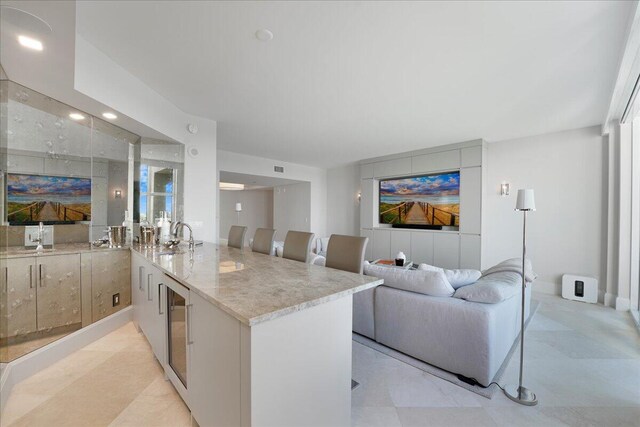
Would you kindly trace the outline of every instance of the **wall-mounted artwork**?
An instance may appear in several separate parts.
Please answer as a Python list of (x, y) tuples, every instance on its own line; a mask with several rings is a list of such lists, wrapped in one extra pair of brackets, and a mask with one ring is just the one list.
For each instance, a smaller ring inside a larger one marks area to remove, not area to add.
[(440, 226), (459, 227), (459, 210), (460, 172), (452, 172), (397, 179), (381, 180), (379, 191), (379, 223), (386, 224), (436, 225)]
[(45, 223), (74, 223), (80, 221), (89, 221), (91, 217), (91, 179), (87, 178), (48, 176), (38, 175), (16, 174), (8, 173), (7, 178), (7, 220), (12, 225), (23, 225), (37, 223), (41, 221)]

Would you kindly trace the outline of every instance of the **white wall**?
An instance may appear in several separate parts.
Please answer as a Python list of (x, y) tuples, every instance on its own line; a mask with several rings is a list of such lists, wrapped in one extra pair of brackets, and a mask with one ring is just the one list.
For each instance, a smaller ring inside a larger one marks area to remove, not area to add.
[(311, 205), (310, 192), (310, 183), (295, 184), (279, 186), (274, 187), (273, 194), (273, 220), (276, 231), (276, 240), (284, 241), (288, 230), (301, 231), (311, 231), (316, 233), (316, 237), (323, 237), (310, 227)]
[[(257, 228), (273, 228), (273, 189), (258, 189), (254, 190), (232, 191), (220, 191), (220, 237), (224, 239), (228, 236), (229, 230), (232, 225), (242, 225), (248, 227), (245, 241), (245, 245), (248, 245), (249, 241), (254, 235)], [(235, 210), (235, 203), (242, 203), (242, 211), (240, 214), (240, 219), (238, 224), (238, 216)]]
[[(326, 236), (327, 224), (327, 169), (290, 163), (220, 150), (217, 151), (217, 171), (224, 171), (270, 177), (275, 177), (307, 182), (309, 183), (310, 210), (309, 219), (310, 230), (318, 236)], [(282, 166), (286, 169), (284, 173), (274, 172), (274, 165)]]
[(361, 189), (360, 168), (360, 164), (351, 164), (340, 167), (327, 170), (327, 235), (337, 234), (360, 236), (360, 205), (357, 196)]
[[(483, 269), (505, 259), (522, 255), (522, 213), (514, 212), (517, 188), (534, 188), (537, 211), (528, 214), (528, 254), (539, 277), (536, 285), (538, 290), (559, 293), (562, 273), (581, 274), (598, 278), (601, 290), (605, 289), (605, 266), (606, 246), (603, 240), (606, 234), (606, 181), (603, 171), (603, 165), (606, 160), (605, 145), (598, 126), (488, 144), (487, 157), (487, 182), (485, 202), (485, 218), (486, 232), (483, 236), (486, 246), (483, 258)], [(511, 195), (504, 197), (498, 195), (501, 182), (508, 182), (511, 186)]]

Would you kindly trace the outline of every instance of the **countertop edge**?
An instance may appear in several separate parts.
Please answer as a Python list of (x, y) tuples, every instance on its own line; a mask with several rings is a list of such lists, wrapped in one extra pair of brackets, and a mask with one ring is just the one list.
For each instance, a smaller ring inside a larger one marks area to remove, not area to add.
[(365, 283), (356, 287), (309, 301), (250, 318), (246, 318), (214, 298), (207, 294), (196, 286), (191, 285), (183, 279), (178, 278), (161, 266), (146, 256), (135, 247), (131, 245), (130, 249), (138, 254), (172, 279), (186, 287), (191, 291), (195, 292), (206, 301), (219, 308), (236, 319), (244, 325), (251, 327), (267, 321), (271, 320), (328, 302), (342, 298), (383, 284), (384, 280), (373, 276), (365, 276), (371, 279), (371, 282)]

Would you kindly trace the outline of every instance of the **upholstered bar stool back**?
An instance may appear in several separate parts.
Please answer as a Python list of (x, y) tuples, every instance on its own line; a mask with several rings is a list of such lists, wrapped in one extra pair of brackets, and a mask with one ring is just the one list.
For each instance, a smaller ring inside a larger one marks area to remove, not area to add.
[(283, 258), (291, 259), (302, 262), (308, 262), (311, 249), (311, 245), (314, 237), (314, 233), (295, 231), (288, 231), (285, 240), (283, 252)]
[(264, 254), (271, 255), (276, 230), (272, 229), (262, 228), (258, 228), (255, 233), (254, 236), (252, 248), (252, 251)]
[(248, 227), (242, 226), (231, 226), (228, 237), (228, 246), (236, 248), (241, 249), (243, 248), (244, 244), (245, 235)]
[(368, 241), (368, 237), (362, 237), (339, 235), (334, 234), (330, 238), (328, 246), (325, 266), (331, 268), (362, 274), (365, 252)]

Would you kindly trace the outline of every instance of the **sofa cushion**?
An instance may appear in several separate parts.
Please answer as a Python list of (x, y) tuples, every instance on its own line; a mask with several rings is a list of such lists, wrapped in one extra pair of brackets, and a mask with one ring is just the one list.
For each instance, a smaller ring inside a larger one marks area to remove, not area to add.
[(514, 272), (506, 271), (504, 272), (494, 273), (488, 276), (484, 276), (474, 283), (470, 285), (461, 287), (455, 291), (454, 297), (474, 302), (485, 303), (498, 303), (511, 298), (515, 295), (519, 293), (521, 286), (521, 275)]
[(453, 288), (456, 289), (474, 283), (480, 278), (482, 273), (478, 270), (468, 269), (458, 269), (450, 270), (422, 263), (418, 266), (418, 270), (431, 271), (443, 271), (447, 279)]
[(385, 267), (375, 265), (365, 262), (364, 267), (364, 274), (384, 279), (384, 285), (390, 287), (398, 289), (428, 295), (442, 297), (449, 297), (453, 295), (455, 291), (446, 278), (443, 271), (438, 271), (407, 270), (399, 268)]

